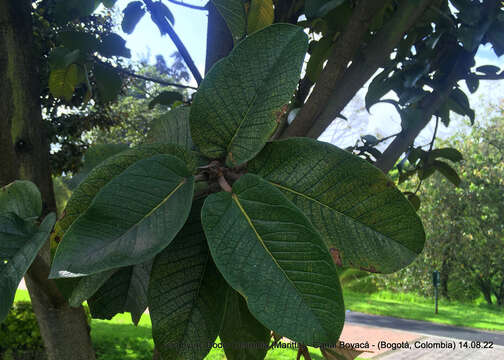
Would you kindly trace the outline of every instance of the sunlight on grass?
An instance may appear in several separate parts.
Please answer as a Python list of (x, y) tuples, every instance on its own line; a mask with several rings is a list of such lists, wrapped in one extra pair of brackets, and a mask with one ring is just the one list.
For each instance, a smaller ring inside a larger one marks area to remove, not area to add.
[(365, 295), (348, 291), (344, 291), (344, 296), (346, 308), (352, 311), (357, 311), (372, 314), (382, 315), (433, 322), (457, 326), (471, 327), (480, 329), (504, 331), (504, 310), (497, 307), (484, 304), (465, 304), (454, 302), (449, 302), (442, 300), (439, 303), (439, 313), (434, 315), (434, 299), (431, 300), (411, 294), (398, 294), (384, 291), (368, 295)]
[[(398, 294), (384, 291), (368, 295), (345, 291), (344, 295), (346, 307), (352, 311), (434, 322), (438, 323), (482, 329), (504, 331), (504, 310), (497, 307), (484, 304), (464, 304), (455, 302), (439, 301), (439, 315), (434, 315), (434, 303), (432, 299), (428, 299), (411, 294)], [(147, 313), (143, 315), (137, 327), (132, 324), (130, 314), (119, 314), (109, 321), (92, 319), (91, 334), (98, 360), (151, 360), (154, 345), (151, 336), (151, 321)], [(266, 360), (290, 360), (296, 358), (296, 349), (275, 349), (269, 351)], [(214, 348), (204, 360), (226, 360), (225, 354), (222, 349)], [(27, 290), (18, 290), (14, 301), (30, 301)], [(323, 359), (318, 349), (310, 349), (313, 360), (319, 360)], [(217, 344), (221, 341), (217, 339)]]

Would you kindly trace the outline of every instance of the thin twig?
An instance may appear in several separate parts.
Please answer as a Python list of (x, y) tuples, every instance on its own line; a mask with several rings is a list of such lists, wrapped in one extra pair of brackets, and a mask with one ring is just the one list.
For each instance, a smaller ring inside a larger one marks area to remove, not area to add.
[(420, 189), (421, 185), (422, 185), (423, 179), (420, 179), (420, 180), (416, 189), (414, 193), (416, 195)]
[(198, 174), (194, 176), (194, 178), (195, 182), (199, 182), (208, 181), (208, 176), (205, 174)]
[(429, 152), (432, 151), (437, 134), (439, 122), (439, 118), (440, 117), (436, 116), (436, 120), (435, 127), (432, 140), (431, 141), (429, 148)]
[[(437, 134), (439, 122), (439, 118), (440, 117), (436, 116), (436, 120), (435, 127), (432, 139), (429, 146), (429, 153), (428, 151), (427, 156), (426, 163), (427, 163), (429, 159), (430, 153), (432, 151)], [(421, 185), (422, 185), (423, 179), (420, 179), (420, 181), (414, 193), (416, 195), (420, 189)]]
[(397, 132), (399, 133), (393, 134), (378, 140), (376, 144), (373, 145), (376, 145), (380, 143), (390, 139), (391, 138), (395, 137), (401, 134), (401, 132)]
[(171, 86), (180, 88), (184, 88), (197, 90), (197, 88), (192, 86), (175, 83), (169, 82), (161, 79), (149, 77), (143, 75), (137, 74), (133, 72), (117, 66), (114, 66), (108, 63), (103, 61), (96, 57), (94, 57), (95, 62), (99, 63), (118, 72), (125, 74), (129, 76), (148, 81), (156, 83), (167, 86)]
[(175, 0), (168, 0), (169, 2), (185, 7), (196, 10), (208, 10), (208, 9), (207, 5), (201, 6), (196, 5), (188, 4), (184, 2)]

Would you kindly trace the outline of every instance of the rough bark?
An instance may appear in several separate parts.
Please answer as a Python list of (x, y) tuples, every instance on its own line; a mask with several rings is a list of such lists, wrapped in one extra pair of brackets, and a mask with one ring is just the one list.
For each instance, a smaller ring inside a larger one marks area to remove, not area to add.
[[(37, 59), (33, 53), (32, 25), (30, 12), (31, 4), (30, 0), (16, 1), (0, 0), (0, 80), (3, 90), (0, 102), (0, 185), (4, 185), (16, 179), (27, 179), (33, 181), (38, 187), (42, 194), (45, 214), (56, 209), (49, 163), (49, 146), (45, 134), (43, 121), (41, 116), (38, 66)], [(49, 259), (49, 247), (47, 243), (38, 255), (35, 266), (30, 269), (26, 280), (49, 360), (75, 359), (80, 360), (94, 360), (95, 356), (91, 343), (87, 321), (82, 308), (71, 309), (53, 282), (47, 279)]]

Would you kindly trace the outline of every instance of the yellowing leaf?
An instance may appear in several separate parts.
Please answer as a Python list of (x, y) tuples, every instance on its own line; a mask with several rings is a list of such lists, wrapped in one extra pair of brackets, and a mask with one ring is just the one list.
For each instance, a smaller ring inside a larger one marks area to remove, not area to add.
[(248, 14), (248, 21), (247, 32), (250, 34), (267, 26), (272, 24), (274, 19), (274, 9), (272, 0), (252, 0)]
[(83, 70), (76, 64), (72, 64), (64, 69), (58, 69), (51, 71), (49, 79), (49, 88), (52, 95), (57, 98), (63, 98), (68, 101), (70, 101), (73, 95), (76, 86), (80, 83), (83, 78)]

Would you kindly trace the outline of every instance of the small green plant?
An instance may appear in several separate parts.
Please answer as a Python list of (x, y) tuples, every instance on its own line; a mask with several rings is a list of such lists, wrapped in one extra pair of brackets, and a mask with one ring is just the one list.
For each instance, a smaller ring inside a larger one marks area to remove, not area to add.
[(30, 302), (16, 302), (5, 319), (0, 325), (0, 358), (5, 360), (30, 359), (38, 358), (40, 354), (44, 355), (44, 348), (37, 321)]

